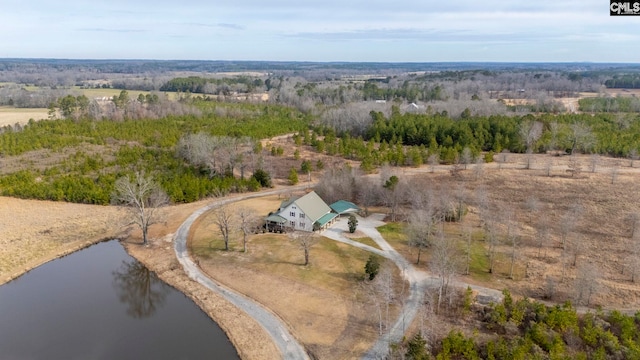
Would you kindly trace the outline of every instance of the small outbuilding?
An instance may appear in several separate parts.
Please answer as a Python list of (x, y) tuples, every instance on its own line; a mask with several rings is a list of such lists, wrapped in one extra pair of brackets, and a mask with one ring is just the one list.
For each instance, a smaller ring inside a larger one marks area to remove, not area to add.
[(345, 215), (358, 213), (361, 209), (358, 206), (351, 202), (344, 200), (339, 200), (330, 205), (331, 210), (339, 215)]

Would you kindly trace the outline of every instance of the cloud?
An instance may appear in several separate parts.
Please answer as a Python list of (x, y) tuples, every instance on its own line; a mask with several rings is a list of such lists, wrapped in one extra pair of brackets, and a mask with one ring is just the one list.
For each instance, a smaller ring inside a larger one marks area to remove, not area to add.
[(143, 33), (147, 32), (146, 30), (136, 29), (119, 29), (99, 28), (81, 28), (76, 30), (86, 32), (95, 32), (114, 33)]

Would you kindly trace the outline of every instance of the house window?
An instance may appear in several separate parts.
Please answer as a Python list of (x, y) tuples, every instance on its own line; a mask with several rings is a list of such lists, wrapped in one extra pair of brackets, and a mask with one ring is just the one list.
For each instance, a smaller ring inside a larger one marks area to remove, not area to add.
[(300, 222), (299, 225), (301, 228), (305, 228), (305, 223), (304, 222)]
[(305, 214), (304, 213), (300, 213), (299, 216), (302, 220), (303, 219), (305, 218)]
[(296, 207), (297, 206), (292, 206), (292, 210), (293, 208), (295, 211)]
[(291, 211), (293, 212), (290, 212), (290, 216), (293, 217), (295, 217), (295, 212)]
[(290, 221), (290, 223), (291, 227), (295, 227), (295, 221)]

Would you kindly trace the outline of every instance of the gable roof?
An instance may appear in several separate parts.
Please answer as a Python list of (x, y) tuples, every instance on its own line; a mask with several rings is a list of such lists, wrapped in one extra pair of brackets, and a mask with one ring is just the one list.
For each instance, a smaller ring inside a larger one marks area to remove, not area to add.
[(359, 211), (360, 209), (358, 206), (351, 202), (344, 200), (340, 200), (330, 205), (330, 208), (334, 211), (339, 214), (351, 213)]
[(313, 191), (293, 201), (305, 214), (310, 220), (314, 222), (318, 220), (327, 213), (331, 212), (331, 208)]

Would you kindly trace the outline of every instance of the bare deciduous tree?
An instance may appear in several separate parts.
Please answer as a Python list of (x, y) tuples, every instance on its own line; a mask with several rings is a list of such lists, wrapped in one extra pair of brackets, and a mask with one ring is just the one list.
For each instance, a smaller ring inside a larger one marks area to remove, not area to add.
[(592, 154), (590, 157), (589, 166), (590, 164), (590, 169), (591, 173), (595, 173), (597, 169), (597, 167), (600, 163), (601, 162), (600, 155), (598, 154)]
[(313, 246), (320, 240), (315, 233), (311, 232), (295, 231), (289, 235), (292, 239), (298, 243), (299, 247), (303, 250), (304, 258), (304, 266), (308, 265), (310, 260), (310, 251)]
[(437, 307), (439, 310), (442, 301), (445, 297), (452, 279), (458, 271), (458, 260), (459, 254), (455, 242), (446, 239), (443, 233), (440, 231), (433, 241), (433, 249), (430, 261), (430, 269), (438, 278), (438, 303)]
[(619, 163), (616, 161), (613, 165), (610, 170), (610, 174), (611, 184), (615, 184), (616, 180), (617, 181), (619, 170)]
[(553, 163), (554, 163), (552, 159), (548, 159), (545, 163), (545, 168), (546, 174), (549, 178), (551, 175), (551, 171), (553, 167)]
[(521, 138), (525, 146), (527, 157), (526, 169), (531, 169), (532, 154), (533, 154), (535, 145), (540, 138), (542, 134), (543, 126), (542, 122), (538, 121), (528, 121), (530, 122), (525, 122), (520, 125), (519, 132)]
[(484, 174), (484, 160), (479, 155), (476, 159), (475, 163), (474, 172), (475, 180), (477, 181), (481, 179)]
[(532, 217), (537, 214), (538, 210), (539, 210), (540, 206), (539, 200), (535, 196), (532, 196), (528, 197), (525, 203), (525, 207), (526, 207), (528, 213), (529, 225), (533, 224), (532, 223)]
[(583, 123), (577, 122), (570, 125), (569, 141), (571, 145), (571, 150), (570, 154), (573, 155), (576, 150), (587, 151), (592, 148), (595, 143), (595, 138), (592, 132), (590, 127)]
[(356, 198), (358, 202), (361, 206), (364, 206), (365, 216), (368, 216), (369, 212), (369, 207), (375, 205), (378, 197), (378, 193), (379, 192), (375, 191), (376, 187), (372, 181), (368, 177), (364, 176), (360, 176), (356, 178), (356, 185), (357, 193)]
[(540, 257), (543, 246), (545, 249), (543, 256), (546, 257), (546, 249), (547, 245), (550, 240), (549, 220), (547, 215), (543, 212), (539, 217), (538, 215), (538, 220), (536, 223), (536, 232), (538, 251), (538, 257)]
[(383, 188), (381, 192), (381, 197), (387, 207), (389, 208), (392, 222), (395, 222), (398, 210), (404, 198), (404, 192), (406, 187), (404, 181), (400, 180), (400, 178), (395, 175), (393, 175), (385, 180), (383, 184)]
[(471, 151), (468, 147), (465, 147), (462, 151), (461, 155), (460, 156), (460, 162), (464, 167), (466, 171), (468, 166), (473, 160), (473, 155)]
[(234, 227), (234, 223), (235, 219), (234, 215), (234, 211), (230, 206), (224, 205), (215, 210), (214, 215), (214, 221), (223, 239), (224, 243), (224, 250), (227, 251), (229, 250), (229, 246), (230, 234)]
[(421, 208), (414, 208), (409, 218), (409, 222), (407, 226), (406, 231), (408, 236), (409, 246), (416, 248), (418, 252), (416, 265), (417, 263), (419, 266), (422, 250), (429, 247), (436, 222), (436, 215), (432, 204), (425, 204), (425, 206)]
[(132, 178), (128, 175), (118, 179), (114, 185), (114, 190), (111, 196), (111, 202), (116, 205), (124, 205), (132, 212), (133, 218), (132, 222), (139, 226), (142, 231), (143, 240), (143, 244), (147, 244), (148, 240), (148, 232), (149, 226), (159, 221), (158, 209), (168, 204), (169, 200), (168, 196), (152, 178), (151, 176), (147, 176), (142, 172), (136, 172)]
[(487, 250), (489, 273), (493, 274), (495, 269), (495, 262), (497, 255), (497, 251), (499, 244), (499, 240), (498, 225), (496, 221), (493, 217), (487, 216), (488, 217), (484, 220), (485, 224), (486, 234)]
[(599, 271), (596, 265), (591, 263), (586, 263), (577, 269), (576, 277), (574, 283), (574, 289), (575, 303), (582, 305), (589, 305), (593, 294), (597, 291), (599, 283)]
[(503, 149), (500, 154), (497, 158), (499, 159), (499, 169), (501, 169), (503, 168), (503, 164), (505, 164), (508, 162), (509, 156), (509, 150), (507, 149)]
[(568, 166), (568, 170), (571, 174), (572, 177), (579, 177), (582, 171), (582, 165), (580, 161), (577, 156), (573, 155), (572, 154), (569, 158)]
[(247, 237), (253, 230), (256, 226), (258, 221), (258, 217), (254, 210), (248, 208), (242, 207), (237, 212), (239, 220), (239, 227), (242, 232), (243, 236), (243, 252), (247, 253)]
[(434, 154), (430, 154), (427, 161), (429, 165), (430, 171), (431, 172), (433, 173), (434, 172), (437, 165), (439, 165), (440, 159), (440, 157), (438, 153), (432, 153)]
[(633, 148), (629, 150), (628, 156), (630, 160), (630, 167), (634, 168), (634, 163), (640, 156), (637, 149), (635, 148)]
[(565, 251), (567, 247), (567, 242), (568, 238), (574, 230), (583, 212), (582, 206), (578, 203), (575, 203), (569, 207), (560, 220), (560, 230), (561, 240), (563, 251)]
[(506, 242), (511, 246), (510, 263), (509, 278), (514, 280), (514, 271), (515, 263), (519, 255), (518, 251), (518, 247), (520, 242), (520, 238), (516, 231), (516, 224), (512, 216), (510, 211), (506, 219), (506, 232), (505, 236)]
[(390, 306), (394, 303), (396, 295), (395, 290), (393, 272), (388, 263), (384, 263), (380, 273), (376, 277), (372, 285), (375, 287), (375, 292), (379, 298), (381, 303), (384, 307), (385, 317), (384, 322), (385, 328), (389, 328), (390, 320)]

